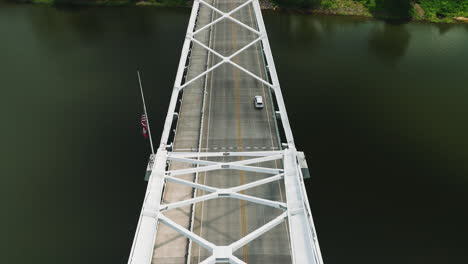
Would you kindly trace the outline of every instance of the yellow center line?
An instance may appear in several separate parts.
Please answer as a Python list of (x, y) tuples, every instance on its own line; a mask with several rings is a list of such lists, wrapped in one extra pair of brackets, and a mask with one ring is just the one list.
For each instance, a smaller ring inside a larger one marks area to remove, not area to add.
[[(239, 77), (239, 73), (238, 69), (234, 67), (234, 72), (235, 94), (236, 108), (237, 130), (237, 140), (238, 148), (241, 149), (243, 144), (242, 141), (241, 120), (240, 107), (240, 96)], [(240, 201), (241, 207), (241, 221), (242, 237), (245, 237), (247, 235), (246, 206), (246, 202), (243, 200)], [(233, 49), (235, 53), (237, 49), (236, 30), (235, 23), (231, 22), (232, 23), (233, 45)], [(244, 262), (248, 263), (248, 246), (246, 245), (242, 248), (243, 260)], [(240, 185), (244, 185), (244, 172), (240, 170), (239, 174), (240, 178)], [(233, 58), (233, 62), (237, 63), (237, 58)], [(241, 156), (238, 160), (244, 160)], [(243, 191), (240, 193), (244, 193)]]

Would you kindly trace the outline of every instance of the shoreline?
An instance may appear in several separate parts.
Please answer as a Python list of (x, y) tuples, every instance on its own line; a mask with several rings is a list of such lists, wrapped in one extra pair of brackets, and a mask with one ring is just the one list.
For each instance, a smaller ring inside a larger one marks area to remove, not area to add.
[[(352, 8), (326, 8), (322, 7), (316, 8), (302, 8), (280, 7), (268, 0), (259, 0), (261, 9), (271, 12), (310, 15), (314, 14), (328, 16), (345, 16), (361, 18), (368, 18), (390, 22), (402, 23), (415, 22), (419, 22), (441, 24), (463, 24), (468, 23), (468, 17), (459, 16), (442, 20), (429, 19), (419, 15), (407, 19), (403, 19), (382, 14), (377, 16), (357, 4)], [(57, 3), (53, 0), (12, 0), (11, 3), (24, 4), (34, 4), (56, 6), (72, 6), (105, 7), (131, 6), (142, 7), (167, 7), (190, 8), (194, 2), (181, 0), (177, 1), (169, 0), (163, 0), (159, 2), (153, 1), (114, 0), (101, 0), (91, 1), (73, 0), (65, 2)], [(415, 6), (416, 11), (420, 9), (420, 6)]]

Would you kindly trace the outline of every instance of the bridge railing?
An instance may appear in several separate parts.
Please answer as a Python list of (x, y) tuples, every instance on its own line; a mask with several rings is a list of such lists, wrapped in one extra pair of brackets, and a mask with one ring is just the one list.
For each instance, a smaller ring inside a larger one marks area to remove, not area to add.
[[(231, 254), (238, 248), (243, 246), (287, 219), (289, 227), (289, 238), (285, 237), (291, 244), (292, 262), (300, 264), (305, 263), (322, 264), (323, 261), (301, 172), (297, 158), (297, 152), (273, 58), (258, 0), (248, 0), (229, 12), (224, 12), (211, 5), (203, 0), (195, 0), (193, 6), (184, 43), (172, 94), (159, 148), (157, 152), (152, 173), (149, 180), (143, 205), (128, 264), (146, 264), (151, 262), (157, 231), (158, 223), (164, 224), (205, 248), (213, 255), (202, 263), (226, 262), (235, 263), (245, 263)], [(281, 151), (263, 152), (195, 152), (185, 153), (168, 151), (170, 137), (179, 96), (183, 89), (198, 79), (202, 78), (223, 64), (229, 64), (269, 87), (274, 93), (279, 115), (286, 139), (285, 149)], [(164, 216), (162, 212), (206, 200), (228, 198), (239, 199), (274, 207), (284, 211), (281, 215), (268, 223), (228, 246), (222, 246), (214, 245), (185, 228), (178, 225), (170, 219)], [(248, 44), (231, 55), (225, 56), (195, 38), (199, 32), (225, 19), (229, 20), (257, 35), (255, 39)], [(220, 169), (245, 170), (268, 173), (274, 175), (259, 181), (227, 189), (221, 189), (179, 179), (175, 176), (183, 174), (201, 172)], [(190, 80), (184, 79), (184, 72), (189, 60), (190, 49), (194, 42), (221, 59), (219, 63), (212, 66)], [(233, 58), (250, 47), (261, 43), (268, 73), (270, 79), (266, 80), (234, 62)], [(282, 203), (245, 195), (238, 192), (244, 188), (249, 188), (274, 181), (284, 179), (286, 194), (286, 203)], [(161, 204), (163, 189), (165, 182), (173, 182), (209, 192), (209, 194), (170, 204)], [(196, 30), (196, 23), (200, 5), (204, 5), (219, 14), (218, 18)], [(250, 5), (253, 7), (258, 28), (254, 28), (236, 19), (232, 14)], [(200, 160), (201, 157), (220, 157), (231, 156), (254, 157), (250, 159), (228, 163)], [(283, 160), (284, 168), (278, 169), (248, 166), (261, 160), (276, 160)], [(195, 168), (168, 171), (167, 161), (184, 162), (199, 165)]]
[[(293, 263), (322, 263), (321, 254), (307, 201), (303, 199), (304, 193), (298, 161), (293, 150), (246, 152), (169, 152), (160, 148), (156, 156), (155, 166), (151, 175), (130, 258), (128, 263), (151, 263), (154, 243), (157, 232), (157, 224), (160, 222), (208, 250), (212, 255), (202, 263), (213, 263), (227, 261), (231, 263), (245, 263), (232, 254), (237, 250), (287, 220), (289, 224), (290, 236), (283, 239), (291, 241)], [(227, 198), (243, 200), (275, 208), (282, 211), (279, 216), (240, 239), (227, 246), (216, 245), (208, 241), (191, 231), (179, 225), (169, 218), (164, 216), (164, 212), (201, 202), (214, 199), (225, 199)], [(177, 178), (181, 175), (211, 171), (217, 170), (229, 170), (248, 171), (269, 174), (266, 178), (245, 184), (228, 188), (218, 188)], [(207, 192), (207, 194), (189, 199), (161, 205), (162, 188), (166, 182), (170, 182), (187, 186)], [(242, 191), (280, 180), (284, 180), (286, 193), (286, 203), (261, 198), (241, 193)], [(167, 161), (191, 164), (199, 166), (185, 169), (168, 170)], [(281, 161), (285, 168), (274, 168), (255, 166), (251, 165), (268, 161)], [(227, 157), (240, 157), (244, 159), (230, 162), (211, 161), (205, 159), (212, 158), (225, 158)]]

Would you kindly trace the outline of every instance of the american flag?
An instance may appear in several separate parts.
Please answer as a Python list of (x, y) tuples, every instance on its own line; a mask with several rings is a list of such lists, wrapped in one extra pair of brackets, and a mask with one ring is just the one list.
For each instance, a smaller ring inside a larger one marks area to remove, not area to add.
[(145, 114), (142, 114), (141, 118), (142, 132), (145, 139), (149, 138), (148, 137), (148, 131), (147, 118)]

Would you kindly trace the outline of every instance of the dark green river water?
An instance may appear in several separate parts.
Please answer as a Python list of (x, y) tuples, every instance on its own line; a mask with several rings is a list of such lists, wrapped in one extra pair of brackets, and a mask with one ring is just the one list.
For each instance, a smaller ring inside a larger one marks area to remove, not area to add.
[[(394, 26), (380, 21), (343, 17), (324, 17), (267, 13), (265, 19), (298, 148), (306, 152), (312, 177), (307, 183), (310, 200), (326, 264), (369, 264), (422, 263), (427, 264), (468, 263), (468, 25), (403, 24)], [(136, 70), (141, 69), (155, 141), (159, 140), (188, 20), (189, 9), (143, 8), (60, 8), (0, 3), (0, 249), (1, 263), (126, 263), (137, 222), (146, 185), (143, 180), (149, 149), (141, 134), (139, 122), (141, 111)]]

